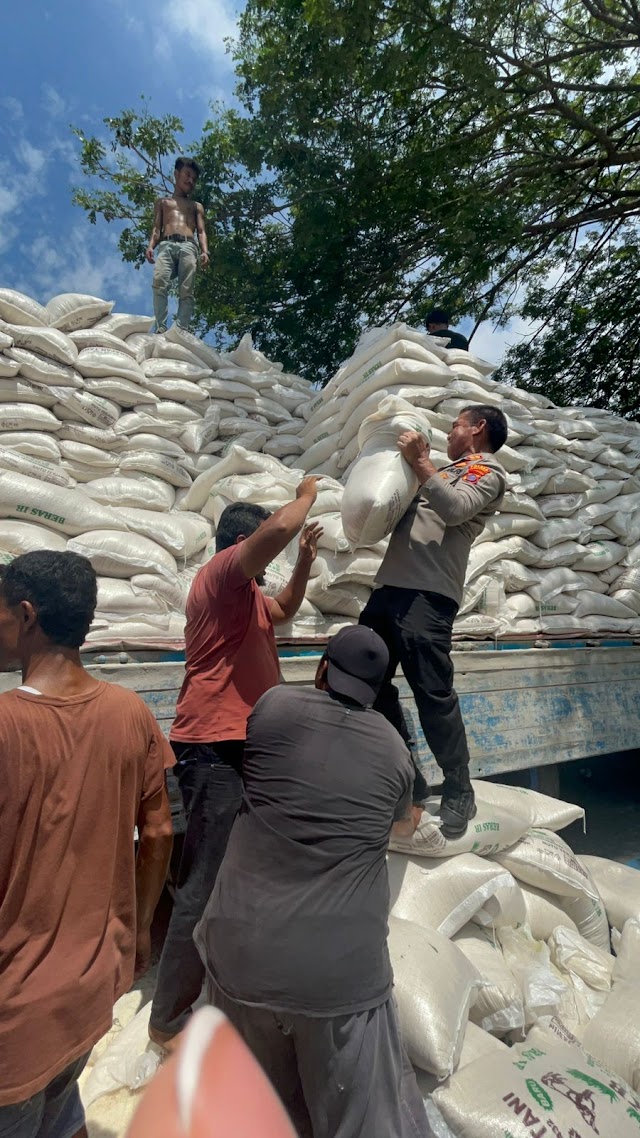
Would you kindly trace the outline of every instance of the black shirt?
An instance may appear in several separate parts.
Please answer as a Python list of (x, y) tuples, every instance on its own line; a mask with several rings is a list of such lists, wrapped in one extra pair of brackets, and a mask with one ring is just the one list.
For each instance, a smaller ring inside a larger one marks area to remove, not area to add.
[(392, 822), (406, 816), (411, 804), (413, 768), (407, 749), (395, 729), (374, 710), (346, 706), (325, 691), (281, 685), (260, 698), (249, 720), (243, 767), (246, 801), (233, 829), (216, 885), (195, 936), (198, 948), (216, 982), (231, 998), (279, 1010), (323, 1016), (345, 1014), (377, 1006), (391, 995), (392, 976), (386, 942), (389, 895), (386, 855)]
[(448, 329), (446, 330), (442, 330), (434, 333), (435, 336), (444, 338), (448, 336), (449, 340), (447, 348), (469, 350), (469, 341), (464, 335), (458, 332)]

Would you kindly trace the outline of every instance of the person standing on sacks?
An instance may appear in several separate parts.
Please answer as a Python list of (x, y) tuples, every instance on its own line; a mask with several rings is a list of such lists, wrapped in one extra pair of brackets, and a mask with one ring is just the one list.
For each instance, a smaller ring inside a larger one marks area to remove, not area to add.
[(258, 698), (280, 682), (280, 669), (273, 625), (291, 620), (302, 603), (322, 528), (312, 523), (301, 533), (297, 563), (288, 584), (276, 598), (266, 597), (260, 589), (266, 567), (301, 530), (317, 495), (317, 479), (309, 476), (300, 483), (294, 500), (272, 514), (259, 505), (239, 503), (228, 506), (220, 516), (216, 537), (216, 555), (200, 569), (191, 588), (186, 606), (185, 673), (169, 738), (177, 759), (175, 771), (182, 793), (187, 823), (172, 915), (163, 950), (150, 1018), (149, 1037), (165, 1048), (185, 1026), (202, 989), (204, 970), (192, 937), (212, 890), (242, 798), (242, 760), (248, 718)]
[[(450, 655), (453, 623), (462, 597), (470, 548), (488, 519), (500, 508), (506, 485), (505, 472), (493, 456), (506, 441), (509, 426), (503, 413), (494, 406), (474, 405), (461, 410), (448, 435), (449, 465), (438, 471), (430, 460), (429, 442), (418, 432), (406, 431), (398, 440), (399, 449), (416, 474), (421, 488), (394, 531), (376, 579), (376, 586), (359, 622), (377, 631), (390, 651), (389, 669), (375, 706), (392, 722), (415, 754), (415, 742), (411, 737), (393, 679), (399, 665), (413, 693), (425, 738), (445, 777), (440, 812), (443, 836), (452, 839), (462, 836), (477, 811), (469, 774), (469, 751), (458, 699), (453, 686), (453, 667)], [(417, 769), (413, 803), (422, 804), (429, 794), (427, 784)]]

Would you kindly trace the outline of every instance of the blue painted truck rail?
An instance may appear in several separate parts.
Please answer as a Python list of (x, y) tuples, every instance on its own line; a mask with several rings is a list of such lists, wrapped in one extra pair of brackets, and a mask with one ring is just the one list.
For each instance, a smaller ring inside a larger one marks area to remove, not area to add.
[[(611, 642), (567, 641), (516, 644), (512, 649), (475, 642), (455, 645), (452, 654), (458, 691), (469, 740), (473, 775), (480, 776), (538, 767), (609, 753), (640, 748), (640, 645), (620, 640)], [(93, 654), (90, 667), (98, 676), (129, 686), (140, 693), (167, 731), (174, 716), (176, 699), (184, 673), (182, 653), (124, 652)], [(286, 682), (312, 683), (323, 644), (281, 645), (281, 671)], [(432, 782), (440, 774), (421, 732), (412, 695), (401, 675), (398, 681), (404, 708), (414, 727), (421, 765)]]

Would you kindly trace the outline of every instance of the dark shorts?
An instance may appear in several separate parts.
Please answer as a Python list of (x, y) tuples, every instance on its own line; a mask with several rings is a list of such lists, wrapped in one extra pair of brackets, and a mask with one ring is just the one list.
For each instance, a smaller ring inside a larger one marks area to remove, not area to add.
[(86, 1064), (90, 1053), (87, 1053), (68, 1066), (41, 1091), (19, 1103), (0, 1107), (0, 1138), (73, 1138), (85, 1123), (85, 1115), (78, 1088), (78, 1079)]

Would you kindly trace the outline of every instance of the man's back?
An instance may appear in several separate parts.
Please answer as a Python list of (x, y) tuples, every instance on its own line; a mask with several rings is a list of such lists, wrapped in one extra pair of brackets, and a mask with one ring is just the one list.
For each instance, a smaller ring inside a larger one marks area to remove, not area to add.
[(77, 697), (57, 698), (18, 689), (0, 696), (0, 940), (3, 958), (0, 974), (0, 1103), (21, 1101), (45, 1085), (62, 1065), (83, 1053), (111, 1026), (112, 1004), (133, 981), (136, 929), (133, 832), (141, 804), (156, 797), (164, 785), (164, 768), (171, 763), (171, 753), (151, 713), (136, 695), (115, 685), (99, 683)]
[(279, 666), (272, 621), (267, 603), (255, 581), (247, 578), (240, 565), (240, 547), (235, 545), (217, 554), (200, 570), (193, 583), (186, 607), (187, 622), (185, 631), (186, 657), (185, 678), (178, 701), (176, 718), (171, 731), (171, 739), (180, 742), (212, 742), (244, 739), (246, 719), (258, 698), (279, 680)]
[(385, 943), (389, 897), (385, 857), (392, 821), (405, 816), (410, 804), (413, 773), (408, 753), (396, 731), (375, 711), (342, 703), (323, 690), (279, 687), (261, 698), (250, 720), (244, 759), (245, 807), (236, 822), (214, 892), (199, 929), (199, 941), (222, 988), (237, 998), (293, 1011), (335, 1014), (377, 1005), (388, 997), (392, 977)]

